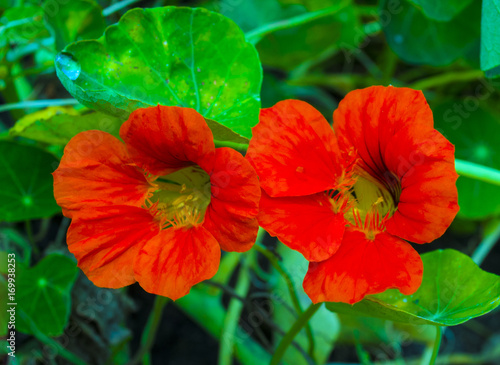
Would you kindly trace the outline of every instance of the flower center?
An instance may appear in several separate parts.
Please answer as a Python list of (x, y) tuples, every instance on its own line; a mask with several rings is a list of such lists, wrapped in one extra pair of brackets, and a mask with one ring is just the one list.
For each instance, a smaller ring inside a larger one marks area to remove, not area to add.
[(206, 210), (211, 201), (211, 191), (210, 176), (202, 169), (198, 166), (190, 166), (170, 174), (156, 178), (151, 184), (157, 188), (153, 193), (146, 201), (146, 208), (150, 210), (160, 221), (162, 229), (173, 227), (178, 228), (196, 226), (203, 222)]
[[(350, 222), (353, 226), (365, 233), (367, 239), (373, 240), (376, 234), (385, 230), (384, 221), (393, 215), (397, 208), (401, 187), (398, 179), (391, 174), (389, 181), (382, 183), (377, 179), (366, 173), (360, 170), (360, 174), (354, 173), (351, 180), (352, 183), (339, 190), (338, 196), (334, 197), (335, 202), (331, 201), (334, 211), (343, 211), (345, 219)], [(339, 202), (342, 202), (343, 209), (339, 209)]]

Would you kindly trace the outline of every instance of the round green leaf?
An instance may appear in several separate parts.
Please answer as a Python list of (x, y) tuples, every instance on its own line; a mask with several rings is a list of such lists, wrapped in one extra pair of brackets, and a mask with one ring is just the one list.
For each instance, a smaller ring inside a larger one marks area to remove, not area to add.
[(375, 317), (413, 324), (430, 324), (446, 326), (458, 325), (471, 319), (485, 314), (496, 308), (500, 303), (500, 277), (482, 270), (466, 255), (451, 249), (438, 250), (422, 255), (424, 266), (424, 275), (422, 284), (415, 294), (408, 296), (402, 295), (399, 291), (392, 289), (380, 294), (368, 296), (362, 301), (351, 306), (344, 303), (326, 303), (327, 308), (335, 312)]
[(421, 11), (429, 18), (440, 21), (449, 21), (471, 3), (472, 0), (441, 0), (437, 1), (429, 0), (409, 0), (423, 10)]
[(163, 105), (175, 105), (194, 108), (204, 116), (225, 126), (246, 137), (251, 137), (251, 127), (257, 123), (260, 105), (260, 91), (262, 71), (258, 55), (253, 45), (247, 43), (241, 30), (230, 20), (219, 14), (204, 9), (165, 7), (150, 9), (134, 9), (126, 13), (117, 24), (107, 28), (103, 37), (96, 40), (77, 42), (70, 45), (56, 59), (57, 75), (71, 94), (85, 105), (125, 120), (132, 111), (140, 107)]
[(71, 303), (71, 298), (70, 293), (77, 276), (78, 270), (75, 262), (68, 257), (58, 254), (52, 254), (47, 256), (35, 266), (32, 268), (24, 268), (20, 265), (17, 271), (16, 294), (18, 310), (23, 311), (30, 321), (24, 321), (23, 316), (19, 316), (16, 322), (16, 327), (19, 331), (30, 334), (34, 332), (31, 326), (35, 325), (38, 330), (48, 336), (57, 336), (62, 334), (69, 318)]
[(465, 54), (479, 42), (481, 9), (480, 2), (474, 1), (458, 15), (448, 22), (436, 21), (428, 18), (413, 5), (407, 1), (402, 1), (395, 13), (391, 0), (386, 0), (383, 5), (383, 11), (392, 16), (384, 28), (387, 41), (391, 48), (400, 58), (409, 63), (436, 66), (448, 65)]
[(50, 216), (60, 211), (53, 197), (53, 180), (51, 174), (58, 166), (58, 160), (52, 155), (36, 147), (23, 145), (9, 141), (0, 141), (0, 179), (2, 186), (0, 193), (0, 221), (16, 221), (46, 217)]
[[(455, 154), (457, 158), (476, 163), (489, 167), (500, 169), (500, 153), (498, 142), (498, 129), (500, 125), (494, 116), (486, 110), (479, 108), (478, 100), (466, 98), (462, 101), (456, 101), (445, 103), (433, 109), (436, 127), (447, 138), (455, 145)], [(500, 213), (500, 186), (490, 184), (466, 177), (461, 177), (456, 181), (459, 194), (460, 217), (471, 219), (481, 219)]]

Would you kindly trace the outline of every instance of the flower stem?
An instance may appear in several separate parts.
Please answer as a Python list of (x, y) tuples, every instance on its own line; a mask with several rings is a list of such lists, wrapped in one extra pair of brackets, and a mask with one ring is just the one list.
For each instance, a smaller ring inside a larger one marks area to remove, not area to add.
[(126, 365), (133, 365), (141, 362), (144, 356), (148, 354), (154, 343), (155, 338), (161, 318), (164, 306), (169, 302), (169, 298), (157, 295), (154, 304), (153, 309), (149, 317), (143, 332), (141, 339), (141, 344), (139, 350), (131, 361)]
[(335, 14), (340, 11), (348, 5), (351, 2), (347, 0), (342, 0), (336, 5), (316, 11), (303, 14), (287, 19), (268, 24), (246, 33), (246, 40), (255, 45), (268, 34), (281, 30), (298, 26), (311, 21)]
[(456, 170), (459, 175), (468, 177), (485, 182), (496, 185), (500, 185), (500, 172), (499, 170), (477, 164), (459, 159), (455, 159), (455, 166)]
[(239, 143), (226, 141), (222, 141), (214, 140), (214, 143), (216, 148), (223, 147), (228, 147), (238, 151), (242, 153), (244, 153), (246, 152), (248, 148), (248, 144), (243, 143)]
[(494, 246), (500, 237), (500, 221), (493, 222), (496, 226), (491, 233), (487, 234), (478, 246), (472, 255), (472, 259), (479, 267), (485, 258)]
[(471, 71), (449, 72), (451, 73), (440, 74), (436, 76), (432, 76), (428, 78), (418, 81), (407, 87), (419, 90), (424, 90), (433, 88), (455, 82), (465, 81), (469, 81), (482, 78), (484, 77), (484, 72), (480, 70), (469, 70)]
[(271, 360), (270, 365), (278, 365), (282, 358), (285, 352), (296, 336), (300, 331), (308, 322), (313, 315), (317, 312), (317, 310), (321, 307), (322, 303), (315, 304), (311, 304), (307, 310), (301, 314), (286, 334), (282, 339), (277, 348)]
[(0, 112), (8, 111), (17, 109), (32, 108), (42, 108), (52, 106), (75, 105), (79, 103), (76, 99), (51, 99), (49, 100), (44, 100), (26, 101), (15, 103), (11, 103), (0, 106)]
[(26, 220), (25, 223), (25, 228), (27, 235), (28, 240), (31, 245), (32, 249), (34, 254), (37, 255), (39, 254), (39, 251), (33, 236), (31, 221), (30, 220)]
[[(261, 245), (257, 244), (253, 247), (260, 253), (265, 256), (273, 267), (284, 279), (287, 286), (292, 303), (297, 314), (300, 315), (304, 312), (301, 306), (295, 286), (291, 276), (286, 270), (280, 263), (275, 255), (269, 250)], [(308, 322), (305, 329), (309, 344), (308, 354), (314, 361), (314, 350), (315, 344), (313, 335), (311, 327)]]
[[(237, 326), (244, 306), (243, 302), (233, 297), (230, 301), (227, 313), (224, 320), (221, 337), (220, 338), (219, 356), (218, 365), (231, 365), (234, 354), (234, 340)], [(242, 263), (234, 292), (239, 296), (245, 298), (250, 287), (250, 274), (249, 270), (250, 264), (254, 259), (254, 251), (250, 251), (246, 256), (242, 256)]]
[(433, 350), (430, 361), (429, 360), (429, 365), (434, 365), (436, 361), (438, 354), (441, 342), (442, 334), (442, 330), (440, 326), (435, 326), (436, 328), (436, 336), (433, 347)]
[(77, 355), (66, 349), (62, 344), (46, 335), (41, 331), (40, 331), (36, 325), (26, 313), (22, 309), (16, 312), (18, 316), (24, 320), (30, 328), (31, 332), (36, 339), (43, 344), (56, 351), (56, 354), (64, 359), (69, 363), (76, 365), (84, 365), (87, 363)]
[(105, 18), (106, 17), (136, 2), (140, 0), (123, 0), (108, 7), (104, 9), (103, 8), (102, 14)]

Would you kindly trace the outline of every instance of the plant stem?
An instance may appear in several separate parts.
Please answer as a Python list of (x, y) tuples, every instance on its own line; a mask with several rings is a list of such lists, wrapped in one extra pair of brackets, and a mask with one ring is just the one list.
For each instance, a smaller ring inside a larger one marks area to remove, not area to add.
[(492, 184), (496, 185), (500, 185), (500, 171), (495, 169), (477, 164), (459, 159), (455, 159), (455, 166), (456, 170), (459, 175), (466, 176), (478, 180)]
[(336, 5), (316, 11), (303, 14), (287, 19), (268, 24), (246, 33), (246, 39), (251, 43), (255, 45), (268, 34), (281, 30), (298, 26), (311, 21), (335, 14), (344, 8), (351, 2), (347, 0), (343, 0)]
[(106, 17), (130, 5), (134, 3), (140, 1), (138, 0), (123, 0), (108, 7), (104, 9), (103, 8), (102, 14), (105, 18)]
[[(233, 297), (230, 301), (227, 313), (223, 324), (222, 333), (220, 339), (219, 356), (218, 365), (231, 365), (234, 354), (234, 346), (236, 329), (244, 306), (243, 302)], [(250, 274), (249, 269), (251, 261), (253, 261), (255, 256), (254, 251), (250, 251), (246, 256), (242, 256), (243, 260), (238, 277), (234, 292), (239, 296), (245, 298), (250, 287)]]
[(228, 147), (238, 151), (242, 153), (244, 153), (246, 152), (248, 148), (248, 144), (243, 143), (239, 143), (227, 141), (222, 141), (214, 140), (214, 143), (216, 148), (221, 147)]
[(282, 339), (277, 348), (271, 360), (270, 365), (278, 365), (282, 358), (285, 352), (296, 336), (300, 331), (308, 322), (312, 316), (316, 313), (319, 308), (321, 307), (322, 303), (315, 304), (311, 304), (307, 310), (300, 315), (286, 334)]
[(141, 362), (144, 356), (146, 356), (153, 346), (157, 330), (160, 323), (161, 318), (164, 306), (169, 302), (169, 298), (157, 295), (154, 304), (153, 309), (149, 317), (143, 332), (141, 339), (141, 344), (139, 350), (131, 361), (126, 365), (133, 365)]
[(442, 330), (440, 326), (435, 326), (436, 328), (436, 336), (433, 347), (433, 350), (430, 361), (429, 360), (429, 365), (434, 365), (436, 361), (438, 355), (441, 342), (442, 334)]
[(41, 331), (40, 331), (36, 325), (26, 313), (22, 309), (17, 311), (17, 315), (25, 321), (28, 325), (34, 337), (43, 344), (56, 350), (56, 354), (69, 362), (69, 363), (77, 365), (84, 365), (87, 363), (77, 355), (66, 349), (62, 344), (55, 340), (47, 336)]
[(31, 222), (30, 220), (26, 220), (25, 223), (25, 228), (28, 240), (31, 245), (32, 249), (34, 254), (37, 255), (39, 254), (39, 251), (35, 241), (33, 237)]
[(446, 85), (450, 83), (457, 82), (469, 81), (485, 77), (484, 76), (484, 72), (480, 70), (471, 70), (469, 71), (452, 72), (435, 76), (430, 77), (416, 82), (408, 86), (408, 87), (413, 89), (422, 90), (434, 88), (438, 86)]
[(14, 20), (7, 23), (6, 25), (0, 26), (0, 33), (1, 33), (10, 28), (16, 27), (22, 25), (29, 23), (35, 22), (35, 20), (40, 20), (41, 17), (38, 17), (34, 16), (36, 17), (31, 17)]
[[(280, 263), (276, 257), (271, 251), (264, 247), (258, 244), (253, 247), (260, 253), (265, 256), (273, 267), (284, 279), (287, 286), (292, 303), (296, 312), (299, 315), (303, 314), (303, 310), (301, 306), (295, 286), (291, 276), (286, 270)], [(305, 329), (309, 344), (308, 354), (314, 361), (314, 350), (315, 344), (313, 335), (311, 327), (308, 322)]]
[(75, 105), (79, 103), (76, 99), (52, 99), (48, 100), (42, 100), (26, 101), (14, 103), (7, 104), (0, 106), (0, 112), (8, 111), (17, 109), (32, 108), (36, 107), (41, 108), (52, 106)]
[(478, 246), (472, 255), (472, 259), (479, 267), (485, 258), (494, 246), (500, 237), (500, 222), (495, 222), (496, 226), (491, 233), (487, 234), (482, 241)]

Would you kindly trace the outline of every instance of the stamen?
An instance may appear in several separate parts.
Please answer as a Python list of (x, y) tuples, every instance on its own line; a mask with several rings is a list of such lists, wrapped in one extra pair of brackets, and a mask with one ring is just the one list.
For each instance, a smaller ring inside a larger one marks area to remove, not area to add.
[(159, 221), (161, 229), (186, 227), (199, 225), (203, 222), (205, 212), (210, 202), (211, 194), (206, 184), (210, 184), (210, 177), (200, 167), (189, 167), (163, 177), (154, 177), (152, 183), (153, 188), (144, 202), (144, 208), (149, 210), (152, 216)]

